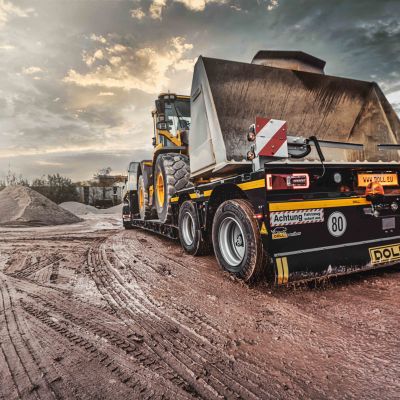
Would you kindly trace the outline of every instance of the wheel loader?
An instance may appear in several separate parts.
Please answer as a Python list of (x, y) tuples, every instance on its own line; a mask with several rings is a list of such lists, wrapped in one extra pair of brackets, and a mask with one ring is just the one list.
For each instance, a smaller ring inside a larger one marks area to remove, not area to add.
[(221, 268), (247, 282), (265, 277), (279, 284), (343, 274), (394, 265), (400, 261), (400, 217), (399, 154), (400, 120), (376, 83), (325, 75), (325, 62), (309, 54), (295, 51), (259, 51), (250, 63), (199, 57), (194, 69), (190, 97), (163, 92), (157, 99), (153, 113), (153, 156), (151, 160), (135, 161), (129, 165), (123, 220), (125, 228), (141, 228), (175, 239), (179, 239), (184, 251), (195, 256), (214, 253)]

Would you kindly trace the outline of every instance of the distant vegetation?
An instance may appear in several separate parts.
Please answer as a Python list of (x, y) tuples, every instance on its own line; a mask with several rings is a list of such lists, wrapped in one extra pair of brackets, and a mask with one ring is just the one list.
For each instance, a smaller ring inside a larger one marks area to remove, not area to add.
[(4, 189), (7, 186), (11, 186), (20, 185), (27, 186), (40, 193), (54, 202), (58, 204), (68, 201), (79, 201), (79, 198), (77, 190), (77, 185), (72, 182), (70, 178), (64, 177), (59, 174), (53, 174), (34, 179), (31, 183), (20, 175), (18, 176), (10, 170), (4, 180), (0, 180), (0, 190)]

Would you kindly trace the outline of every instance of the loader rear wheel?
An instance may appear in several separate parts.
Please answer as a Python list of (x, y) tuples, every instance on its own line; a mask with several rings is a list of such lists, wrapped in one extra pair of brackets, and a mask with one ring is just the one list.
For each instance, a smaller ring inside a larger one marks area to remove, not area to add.
[(140, 218), (142, 220), (146, 220), (150, 218), (151, 214), (151, 208), (149, 204), (149, 197), (148, 192), (145, 187), (144, 180), (142, 175), (140, 175), (138, 181), (138, 202)]
[(199, 219), (196, 210), (196, 206), (193, 201), (185, 201), (181, 206), (179, 212), (178, 224), (180, 241), (183, 248), (187, 253), (196, 256), (198, 256), (210, 254), (211, 250), (211, 242), (205, 238), (201, 230)]
[(167, 222), (171, 221), (172, 213), (172, 208), (170, 202), (171, 197), (179, 190), (192, 186), (189, 180), (190, 176), (188, 157), (181, 154), (171, 153), (167, 153), (159, 156), (157, 159), (154, 172), (154, 182), (155, 194), (154, 194), (156, 209), (158, 217), (161, 222)]
[(266, 258), (261, 240), (258, 224), (254, 217), (254, 210), (248, 200), (238, 199), (226, 201), (219, 206), (214, 217), (212, 231), (212, 238), (216, 257), (219, 264), (226, 271), (247, 282), (258, 280), (264, 270), (265, 262)]

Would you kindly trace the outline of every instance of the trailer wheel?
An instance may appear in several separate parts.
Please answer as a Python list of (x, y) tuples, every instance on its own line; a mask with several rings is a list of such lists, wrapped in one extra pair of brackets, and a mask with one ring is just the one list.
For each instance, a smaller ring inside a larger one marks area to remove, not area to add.
[(247, 282), (254, 281), (260, 277), (264, 269), (266, 259), (262, 243), (258, 225), (254, 217), (254, 209), (249, 201), (241, 199), (226, 201), (219, 206), (214, 217), (212, 229), (212, 237), (215, 255), (220, 266), (225, 270), (233, 274), (237, 277)]
[(183, 248), (187, 253), (196, 256), (198, 256), (210, 254), (211, 250), (211, 246), (210, 241), (205, 239), (201, 230), (199, 221), (194, 202), (192, 201), (185, 201), (181, 206), (179, 212), (178, 224), (180, 241)]
[(156, 209), (158, 217), (161, 222), (170, 222), (172, 215), (172, 209), (170, 200), (177, 191), (192, 186), (191, 182), (189, 181), (190, 175), (189, 165), (187, 156), (181, 154), (171, 153), (167, 153), (159, 156), (157, 159), (154, 172), (154, 194)]
[(148, 192), (145, 187), (143, 177), (144, 176), (140, 175), (138, 181), (138, 200), (139, 212), (141, 220), (146, 220), (150, 218), (151, 214), (151, 208), (149, 204), (149, 197)]

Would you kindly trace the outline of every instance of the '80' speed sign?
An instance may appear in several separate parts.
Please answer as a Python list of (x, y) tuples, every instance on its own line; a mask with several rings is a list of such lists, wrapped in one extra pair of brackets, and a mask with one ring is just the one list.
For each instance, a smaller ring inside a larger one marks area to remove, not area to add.
[(327, 225), (329, 233), (333, 236), (336, 237), (342, 236), (346, 230), (347, 226), (347, 222), (346, 218), (343, 213), (339, 212), (333, 212), (329, 217), (327, 221)]

